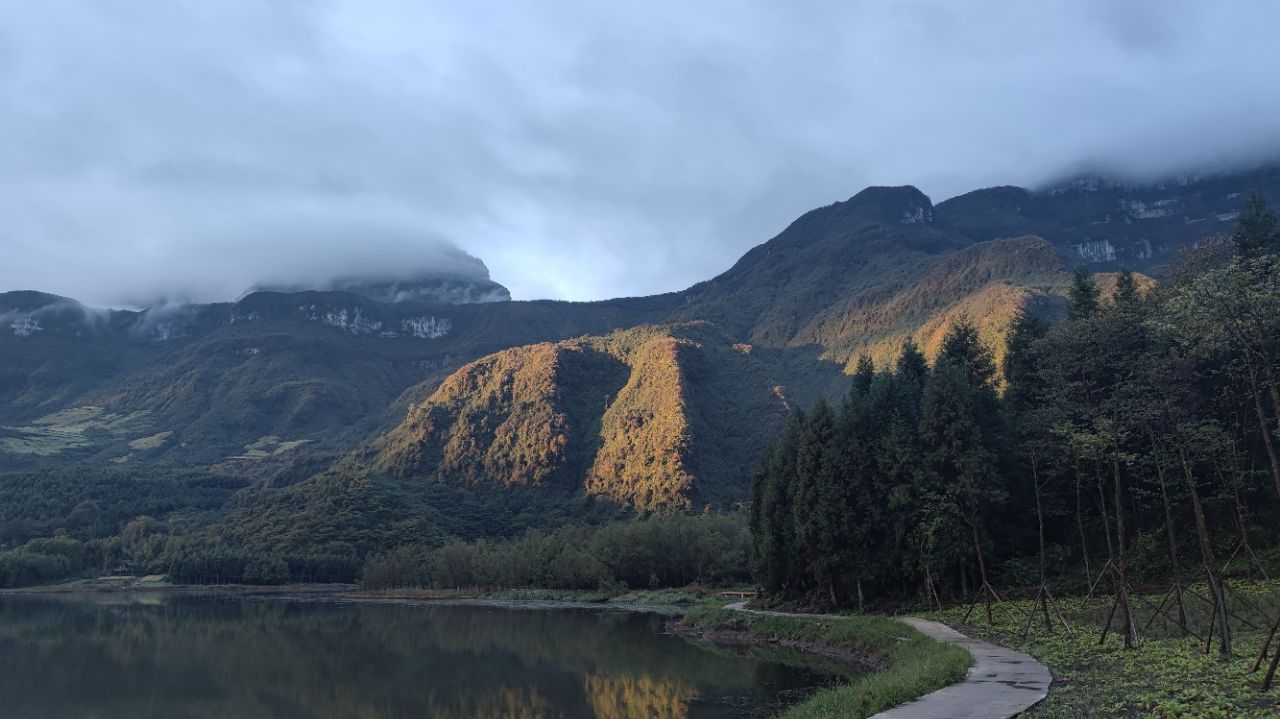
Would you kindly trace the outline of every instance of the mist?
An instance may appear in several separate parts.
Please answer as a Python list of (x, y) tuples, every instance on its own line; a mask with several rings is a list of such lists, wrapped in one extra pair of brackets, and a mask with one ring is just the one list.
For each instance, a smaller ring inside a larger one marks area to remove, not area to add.
[(156, 299), (229, 300), (255, 284), (321, 285), (338, 276), (489, 273), (517, 298), (593, 299), (677, 290), (716, 274), (806, 210), (848, 197), (869, 184), (915, 184), (936, 200), (993, 183), (1036, 186), (1086, 170), (1138, 180), (1255, 165), (1280, 158), (1280, 94), (1274, 91), (1280, 4), (1269, 2), (1105, 1), (993, 2), (589, 2), (556, 0), (518, 7), (498, 2), (120, 2), (0, 0), (0, 173), (0, 290), (39, 289), (110, 307), (154, 303)]

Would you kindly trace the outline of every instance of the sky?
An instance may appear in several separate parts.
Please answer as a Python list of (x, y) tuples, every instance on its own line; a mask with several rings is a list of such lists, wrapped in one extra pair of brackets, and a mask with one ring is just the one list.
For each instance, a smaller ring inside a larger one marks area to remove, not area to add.
[(459, 249), (481, 259), (515, 298), (595, 299), (678, 290), (715, 275), (808, 209), (846, 199), (867, 185), (915, 184), (937, 201), (978, 187), (1002, 184), (1037, 186), (1089, 169), (1136, 179), (1257, 164), (1280, 157), (1279, 3), (1268, 0), (809, 1), (743, 0), (572, 0), (439, 2), (435, 0), (0, 0), (0, 290), (39, 289), (106, 306), (136, 306), (166, 300), (230, 300), (255, 283), (322, 283), (336, 276), (478, 271)]

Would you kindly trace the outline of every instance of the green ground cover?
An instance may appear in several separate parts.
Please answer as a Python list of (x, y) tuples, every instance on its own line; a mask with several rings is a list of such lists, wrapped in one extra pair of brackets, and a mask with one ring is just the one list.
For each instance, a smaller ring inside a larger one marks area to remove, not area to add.
[[(1122, 637), (1112, 631), (1100, 646), (1101, 630), (1110, 608), (1112, 596), (1094, 597), (1090, 603), (1079, 597), (1060, 598), (1059, 607), (1074, 633), (1068, 634), (1059, 624), (1047, 632), (1040, 614), (1027, 627), (1027, 613), (1036, 607), (1027, 600), (995, 606), (994, 620), (990, 625), (981, 606), (964, 622), (965, 606), (952, 607), (934, 617), (964, 632), (1031, 654), (1049, 667), (1055, 679), (1047, 699), (1027, 715), (1048, 718), (1107, 717), (1190, 717), (1242, 719), (1280, 716), (1280, 686), (1262, 694), (1259, 687), (1264, 671), (1251, 671), (1266, 633), (1262, 630), (1280, 609), (1280, 581), (1234, 581), (1230, 584), (1240, 595), (1229, 594), (1235, 655), (1229, 662), (1220, 658), (1216, 641), (1207, 653), (1204, 640), (1184, 636), (1176, 623), (1160, 615), (1146, 627), (1163, 597), (1163, 591), (1147, 594), (1133, 604), (1141, 641), (1136, 649), (1124, 649)], [(1192, 586), (1186, 602), (1190, 630), (1204, 638), (1209, 620), (1208, 590), (1204, 585)]]
[(745, 632), (768, 641), (791, 640), (820, 645), (867, 658), (884, 665), (883, 669), (859, 677), (849, 683), (822, 690), (783, 713), (784, 719), (810, 719), (822, 717), (864, 718), (960, 680), (971, 663), (971, 656), (962, 648), (938, 642), (893, 619), (868, 615), (799, 617), (746, 614), (707, 603), (694, 608), (682, 620), (689, 626), (702, 631), (725, 630)]

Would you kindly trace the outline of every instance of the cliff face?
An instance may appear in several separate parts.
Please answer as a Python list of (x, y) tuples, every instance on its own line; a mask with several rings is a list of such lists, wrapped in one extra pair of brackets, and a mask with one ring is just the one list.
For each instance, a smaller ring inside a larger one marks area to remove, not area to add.
[(937, 224), (975, 240), (1036, 234), (1052, 243), (1069, 266), (1083, 264), (1096, 271), (1112, 271), (1125, 268), (1158, 277), (1165, 273), (1179, 250), (1205, 235), (1230, 233), (1248, 195), (1261, 194), (1273, 203), (1280, 199), (1280, 167), (1272, 166), (1246, 172), (1172, 178), (1163, 182), (1136, 184), (1098, 177), (1083, 177), (1035, 190), (1004, 186), (979, 190), (942, 202), (934, 209)]

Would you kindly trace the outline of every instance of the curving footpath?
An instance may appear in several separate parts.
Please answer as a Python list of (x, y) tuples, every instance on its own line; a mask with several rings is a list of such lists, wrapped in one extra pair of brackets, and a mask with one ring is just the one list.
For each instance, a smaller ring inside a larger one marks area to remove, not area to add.
[[(875, 715), (870, 719), (1005, 719), (1016, 716), (1043, 700), (1047, 695), (1052, 678), (1047, 668), (1029, 655), (987, 642), (971, 638), (939, 622), (915, 618), (901, 618), (900, 620), (935, 640), (960, 645), (969, 651), (975, 661), (964, 680)], [(811, 617), (822, 616), (746, 609), (745, 602), (735, 602), (725, 607), (732, 610), (779, 616)]]

